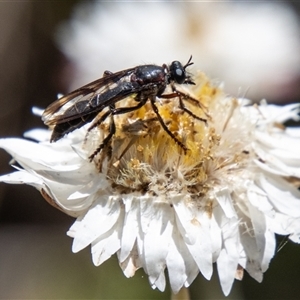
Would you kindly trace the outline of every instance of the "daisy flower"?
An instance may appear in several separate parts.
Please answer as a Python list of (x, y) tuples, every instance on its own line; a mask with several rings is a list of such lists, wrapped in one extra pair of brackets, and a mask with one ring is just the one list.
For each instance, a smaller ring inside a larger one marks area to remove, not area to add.
[[(77, 252), (90, 245), (93, 262), (97, 267), (116, 253), (125, 276), (132, 277), (138, 268), (143, 268), (148, 275), (151, 287), (164, 291), (166, 284), (165, 274), (167, 270), (172, 291), (176, 293), (182, 288), (190, 285), (199, 273), (210, 280), (215, 262), (223, 293), (228, 296), (235, 278), (241, 280), (245, 269), (255, 280), (261, 282), (276, 249), (275, 234), (286, 235), (293, 242), (300, 243), (300, 193), (297, 188), (300, 177), (300, 127), (288, 128), (283, 124), (288, 120), (299, 120), (299, 104), (281, 106), (269, 105), (263, 101), (260, 105), (252, 105), (249, 100), (227, 97), (220, 86), (213, 85), (204, 74), (198, 73), (195, 86), (184, 88), (184, 92), (196, 99), (198, 103), (185, 101), (187, 107), (195, 116), (182, 111), (178, 98), (157, 100), (157, 108), (167, 127), (182, 144), (177, 143), (162, 127), (149, 103), (130, 113), (114, 116), (117, 131), (106, 146), (90, 160), (89, 158), (108, 134), (111, 122), (109, 118), (99, 126), (88, 132), (88, 124), (70, 133), (55, 143), (50, 143), (50, 130), (35, 129), (26, 133), (24, 137), (32, 139), (7, 138), (0, 140), (0, 147), (11, 154), (16, 171), (0, 177), (1, 182), (16, 184), (29, 184), (38, 189), (47, 201), (68, 215), (74, 216), (76, 220), (67, 233), (73, 240), (72, 252)], [(129, 97), (116, 104), (123, 107), (133, 105), (134, 99)], [(207, 119), (206, 123), (198, 118)]]

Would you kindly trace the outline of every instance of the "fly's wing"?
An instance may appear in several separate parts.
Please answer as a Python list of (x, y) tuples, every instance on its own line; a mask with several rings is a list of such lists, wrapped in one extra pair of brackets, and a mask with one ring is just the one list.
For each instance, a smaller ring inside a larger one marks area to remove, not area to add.
[(46, 125), (50, 126), (67, 122), (89, 115), (92, 115), (86, 119), (89, 120), (97, 115), (97, 113), (107, 106), (115, 103), (133, 93), (137, 92), (138, 88), (135, 84), (130, 83), (130, 79), (129, 76), (133, 73), (136, 68), (129, 69), (109, 74), (78, 89), (62, 97), (51, 104), (46, 108), (42, 116), (42, 119)]
[(71, 132), (76, 129), (81, 127), (87, 123), (92, 122), (95, 117), (105, 108), (110, 106), (132, 94), (137, 92), (141, 90), (141, 87), (138, 83), (125, 81), (123, 82), (119, 82), (118, 85), (99, 94), (96, 94), (92, 99), (88, 100), (82, 100), (77, 102), (64, 111), (63, 115), (61, 115), (55, 124), (52, 132), (51, 141), (56, 141), (63, 137), (66, 134)]

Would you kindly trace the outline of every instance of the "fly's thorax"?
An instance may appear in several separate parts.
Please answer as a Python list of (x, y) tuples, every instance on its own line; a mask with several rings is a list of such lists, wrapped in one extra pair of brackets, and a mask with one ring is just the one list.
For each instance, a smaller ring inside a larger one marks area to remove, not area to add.
[(164, 68), (154, 65), (145, 65), (137, 68), (136, 69), (132, 76), (132, 81), (136, 81), (141, 84), (146, 85), (144, 84), (166, 82), (166, 74)]

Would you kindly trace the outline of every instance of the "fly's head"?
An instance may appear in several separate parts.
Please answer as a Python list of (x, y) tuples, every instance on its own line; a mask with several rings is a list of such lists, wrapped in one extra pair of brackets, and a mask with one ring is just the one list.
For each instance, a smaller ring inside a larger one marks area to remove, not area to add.
[(192, 61), (191, 63), (192, 56), (191, 56), (187, 63), (183, 66), (179, 61), (173, 61), (169, 67), (169, 82), (173, 81), (178, 84), (190, 84), (195, 85), (195, 84), (192, 80), (190, 75), (186, 72), (186, 68), (194, 63)]

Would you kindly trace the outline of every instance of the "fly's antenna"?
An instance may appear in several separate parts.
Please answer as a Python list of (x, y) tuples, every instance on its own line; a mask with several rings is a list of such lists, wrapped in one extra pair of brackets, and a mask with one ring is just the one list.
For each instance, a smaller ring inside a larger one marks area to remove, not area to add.
[(192, 55), (191, 55), (187, 63), (183, 66), (184, 70), (189, 66), (194, 64), (194, 62), (191, 62), (192, 58)]
[[(186, 84), (195, 85), (195, 82), (193, 82), (190, 75), (188, 75), (187, 74), (186, 79), (184, 83)], [(186, 68), (194, 64), (195, 63), (190, 61), (192, 60), (192, 55), (191, 55), (188, 61), (183, 67), (184, 70), (186, 70)]]

